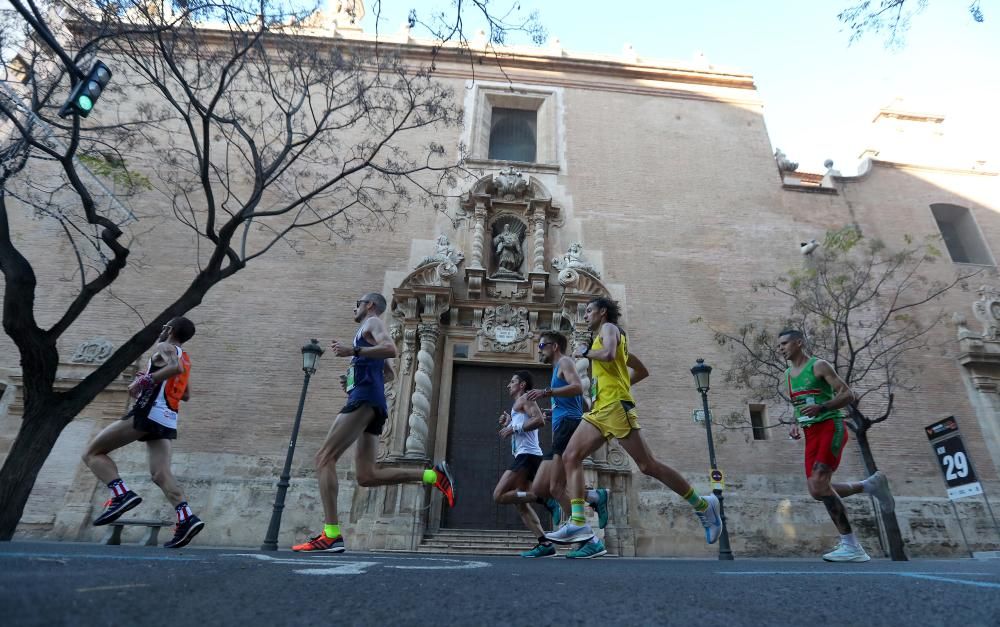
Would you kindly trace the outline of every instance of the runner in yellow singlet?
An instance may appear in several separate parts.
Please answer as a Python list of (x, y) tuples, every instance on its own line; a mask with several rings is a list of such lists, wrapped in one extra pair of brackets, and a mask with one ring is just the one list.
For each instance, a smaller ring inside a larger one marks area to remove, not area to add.
[[(584, 478), (583, 461), (608, 440), (615, 438), (638, 465), (640, 471), (658, 480), (690, 503), (705, 529), (707, 543), (712, 544), (718, 539), (722, 528), (718, 499), (713, 495), (701, 497), (677, 471), (656, 459), (642, 437), (631, 386), (649, 375), (641, 360), (630, 352), (628, 338), (618, 325), (620, 311), (617, 302), (600, 296), (587, 304), (585, 319), (595, 337), (591, 346), (579, 345), (574, 356), (587, 358), (591, 361), (593, 406), (573, 435), (563, 456), (567, 479), (567, 491), (571, 499), (572, 516), (566, 525), (545, 536), (551, 541), (562, 544), (591, 540), (595, 536), (584, 516)], [(582, 558), (604, 551), (603, 543), (590, 541), (566, 556)]]

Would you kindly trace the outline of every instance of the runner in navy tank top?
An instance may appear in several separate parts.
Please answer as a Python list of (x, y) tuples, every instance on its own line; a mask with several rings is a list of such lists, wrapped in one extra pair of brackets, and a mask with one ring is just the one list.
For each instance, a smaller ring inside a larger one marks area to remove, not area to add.
[(340, 531), (337, 507), (338, 485), (336, 463), (346, 450), (356, 441), (355, 465), (358, 484), (365, 487), (405, 483), (422, 482), (441, 490), (450, 507), (455, 504), (454, 482), (446, 462), (442, 461), (427, 469), (382, 468), (375, 460), (379, 436), (388, 417), (387, 412), (384, 385), (392, 382), (394, 377), (387, 360), (396, 357), (396, 346), (380, 316), (386, 311), (386, 299), (379, 293), (368, 293), (356, 302), (354, 319), (360, 326), (351, 344), (332, 341), (331, 349), (335, 356), (352, 358), (346, 374), (340, 377), (343, 389), (347, 394), (347, 404), (341, 409), (316, 457), (317, 477), (325, 517), (323, 531), (301, 544), (293, 546), (293, 550), (301, 552), (344, 552), (345, 546)]

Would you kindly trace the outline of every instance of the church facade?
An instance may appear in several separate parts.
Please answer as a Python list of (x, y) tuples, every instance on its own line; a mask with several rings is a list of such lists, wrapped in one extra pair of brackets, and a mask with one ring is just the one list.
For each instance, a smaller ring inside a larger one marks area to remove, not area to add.
[[(704, 426), (692, 418), (702, 404), (689, 371), (699, 357), (717, 368), (710, 399), (713, 414), (757, 412), (762, 430), (716, 428), (716, 453), (726, 478), (725, 504), (733, 550), (738, 555), (813, 555), (827, 548), (836, 533), (823, 507), (809, 498), (802, 469), (802, 446), (775, 425), (784, 408), (753, 405), (720, 381), (730, 358), (699, 318), (716, 328), (737, 328), (751, 300), (763, 318), (782, 315), (788, 305), (751, 289), (752, 283), (803, 264), (799, 244), (851, 223), (889, 243), (940, 233), (948, 244), (946, 258), (929, 272), (943, 279), (957, 266), (982, 268), (970, 290), (949, 292), (943, 304), (956, 318), (934, 331), (934, 350), (912, 357), (924, 367), (913, 392), (898, 395), (894, 416), (869, 433), (877, 461), (891, 480), (903, 535), (911, 555), (959, 555), (965, 547), (923, 427), (948, 415), (956, 416), (987, 494), (1000, 493), (1000, 287), (994, 254), (1000, 242), (1000, 176), (971, 153), (945, 158), (933, 150), (944, 118), (889, 107), (878, 114), (859, 175), (802, 174), (772, 153), (753, 76), (704, 66), (684, 67), (636, 58), (575, 55), (553, 48), (505, 50), (502, 67), (470, 64), (467, 55), (442, 58), (436, 75), (464, 98), (464, 124), (440, 144), (468, 146), (470, 175), (444, 212), (414, 212), (388, 230), (360, 233), (338, 247), (307, 246), (304, 254), (276, 249), (215, 290), (190, 316), (199, 329), (188, 347), (193, 360), (192, 399), (182, 409), (173, 467), (198, 515), (208, 523), (199, 544), (255, 546), (263, 539), (302, 383), (299, 347), (310, 337), (345, 340), (354, 334), (353, 302), (366, 292), (380, 291), (391, 304), (385, 318), (398, 349), (395, 380), (387, 386), (390, 418), (380, 438), (380, 463), (416, 469), (446, 458), (456, 473), (458, 504), (451, 510), (425, 485), (356, 488), (350, 454), (340, 461), (340, 508), (349, 549), (427, 551), (466, 539), (470, 551), (491, 547), (487, 540), (520, 530), (512, 509), (492, 504), (492, 489), (509, 459), (509, 445), (497, 437), (496, 416), (510, 401), (504, 388), (513, 370), (526, 368), (549, 380), (536, 352), (540, 332), (559, 329), (574, 343), (589, 341), (582, 311), (591, 297), (608, 296), (621, 302), (631, 347), (652, 372), (635, 390), (642, 429), (651, 448), (703, 492), (710, 490)], [(688, 505), (638, 470), (613, 441), (587, 461), (588, 483), (612, 490), (611, 522), (603, 533), (611, 553), (625, 556), (711, 556)], [(65, 430), (37, 482), (18, 536), (97, 541), (101, 531), (89, 526), (106, 494), (79, 460), (86, 442), (127, 407), (124, 379), (102, 395)], [(190, 279), (189, 257), (179, 246), (184, 230), (161, 220), (155, 261), (122, 278), (114, 299), (97, 300), (62, 345), (61, 383), (78, 380), (131, 333), (128, 307), (155, 312)], [(279, 542), (286, 547), (319, 528), (322, 518), (312, 459), (345, 397), (336, 381), (348, 364), (330, 353), (322, 357), (307, 396)], [(21, 400), (17, 353), (9, 337), (0, 339), (0, 456), (16, 435)], [(169, 507), (147, 476), (144, 451), (136, 445), (114, 455), (128, 484), (146, 498), (144, 517), (169, 516)], [(972, 547), (995, 548), (1000, 542), (981, 498), (956, 502)], [(862, 542), (876, 554), (881, 540), (872, 500), (855, 496), (846, 502)], [(59, 237), (58, 230), (25, 214), (11, 226), (32, 251)], [(68, 251), (32, 257), (41, 277), (58, 278)], [(838, 475), (843, 480), (863, 479), (860, 456), (851, 442)], [(370, 39), (352, 22), (328, 29), (331, 40)], [(58, 312), (66, 297), (58, 292), (39, 301), (43, 316)], [(395, 44), (417, 57), (427, 45), (401, 34)], [(170, 212), (151, 198), (150, 211)]]

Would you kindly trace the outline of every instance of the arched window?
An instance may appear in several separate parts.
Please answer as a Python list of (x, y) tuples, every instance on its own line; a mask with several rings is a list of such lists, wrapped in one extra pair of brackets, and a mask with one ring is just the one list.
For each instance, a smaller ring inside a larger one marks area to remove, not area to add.
[(969, 209), (961, 206), (943, 203), (930, 204), (932, 212), (949, 254), (954, 263), (967, 263), (981, 265), (996, 265), (993, 257)]
[(488, 159), (524, 162), (536, 162), (536, 141), (537, 111), (533, 110), (499, 108), (493, 107), (492, 112)]

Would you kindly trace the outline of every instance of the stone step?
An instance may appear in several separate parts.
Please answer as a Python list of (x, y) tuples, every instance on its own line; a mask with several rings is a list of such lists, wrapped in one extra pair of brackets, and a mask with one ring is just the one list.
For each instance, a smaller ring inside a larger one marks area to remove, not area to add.
[[(417, 551), (423, 553), (459, 554), (464, 555), (507, 555), (516, 556), (535, 545), (536, 539), (530, 532), (515, 530), (487, 530), (443, 529), (436, 532), (427, 534), (418, 546)], [(564, 555), (572, 547), (560, 547), (560, 555)]]

